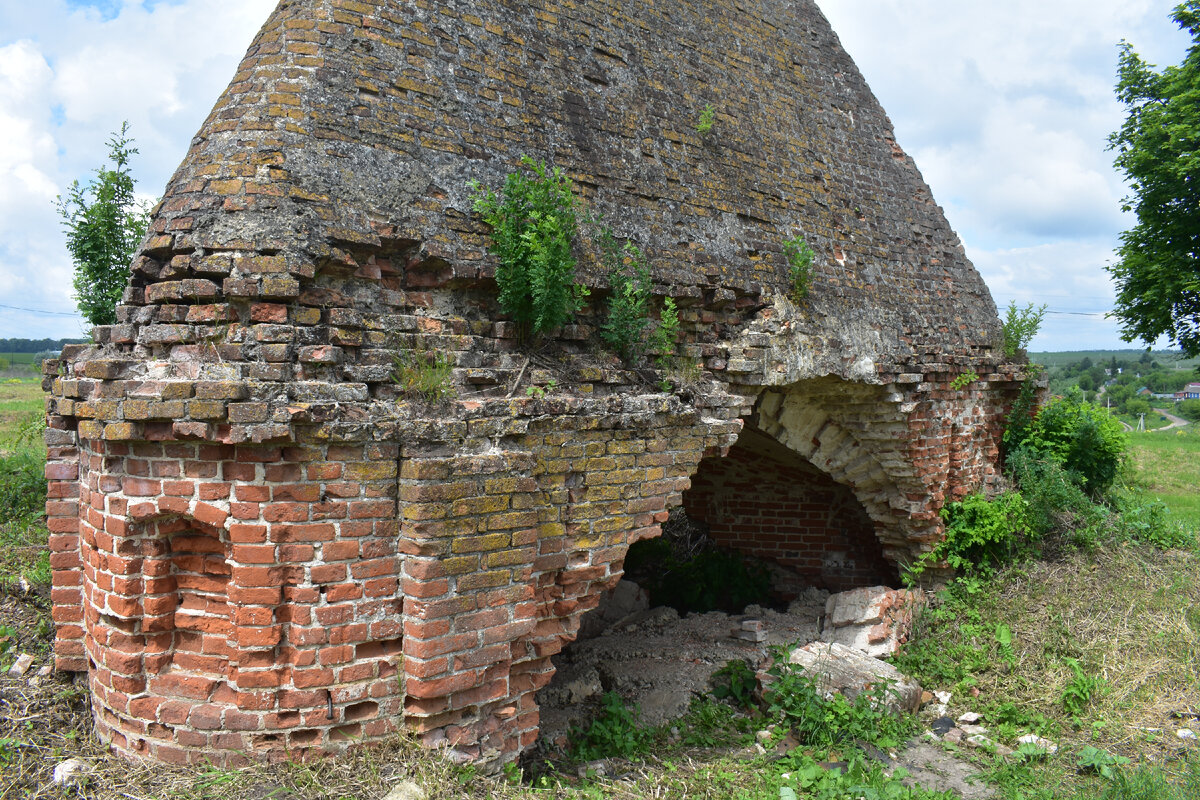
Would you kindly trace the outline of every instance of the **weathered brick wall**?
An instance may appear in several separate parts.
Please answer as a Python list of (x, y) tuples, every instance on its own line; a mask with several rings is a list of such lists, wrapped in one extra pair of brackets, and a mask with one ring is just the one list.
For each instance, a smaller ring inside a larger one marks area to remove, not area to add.
[[(47, 366), (50, 503), (59, 667), (89, 672), (100, 733), (122, 751), (165, 759), (230, 763), (332, 750), (407, 726), (470, 757), (511, 758), (537, 735), (535, 693), (553, 674), (549, 658), (574, 636), (580, 617), (619, 576), (628, 543), (655, 534), (703, 461), (726, 453), (747, 421), (854, 495), (890, 564), (904, 563), (940, 537), (938, 511), (946, 498), (994, 485), (1002, 416), (1023, 374), (995, 351), (999, 325), (990, 297), (858, 73), (813, 3), (452, 0), (283, 0), (267, 22), (157, 206), (116, 323)], [(486, 229), (471, 211), (470, 181), (496, 185), (525, 153), (566, 168), (588, 208), (647, 251), (658, 295), (679, 299), (683, 332), (678, 352), (700, 368), (696, 384), (668, 391), (604, 351), (596, 331), (607, 291), (589, 230), (579, 242), (582, 279), (592, 287), (592, 306), (545, 343), (522, 344), (498, 310)], [(399, 352), (445, 354), (458, 396), (437, 406), (407, 397), (391, 376)], [(810, 296), (798, 304), (789, 299), (782, 241), (800, 232), (818, 253)], [(718, 109), (712, 134), (694, 131), (706, 102)], [(971, 369), (981, 380), (957, 392), (949, 383)]]

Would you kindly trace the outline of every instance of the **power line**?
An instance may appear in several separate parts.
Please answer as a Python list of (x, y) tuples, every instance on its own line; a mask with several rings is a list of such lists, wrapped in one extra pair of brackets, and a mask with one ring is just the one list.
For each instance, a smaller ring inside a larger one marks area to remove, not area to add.
[(20, 311), (37, 314), (52, 315), (75, 317), (80, 316), (76, 313), (60, 312), (25, 308), (12, 306), (4, 304), (0, 304), (0, 308)]

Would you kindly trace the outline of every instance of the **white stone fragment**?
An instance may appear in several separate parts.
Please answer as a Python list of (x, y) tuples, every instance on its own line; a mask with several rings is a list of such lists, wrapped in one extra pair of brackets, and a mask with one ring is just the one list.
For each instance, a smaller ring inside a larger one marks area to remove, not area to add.
[(406, 780), (396, 786), (385, 796), (384, 800), (426, 800), (427, 794), (423, 788), (414, 781), (410, 780)]
[(87, 761), (77, 758), (71, 758), (56, 765), (53, 772), (53, 783), (60, 786), (69, 785), (84, 786), (94, 771), (94, 767)]
[(1198, 737), (1196, 733), (1190, 729), (1185, 728), (1177, 730), (1176, 734), (1178, 738), (1185, 740), (1196, 740)]
[(16, 677), (24, 676), (29, 670), (33, 664), (34, 658), (31, 654), (22, 654), (9, 669), (9, 675)]
[(959, 724), (976, 724), (982, 719), (982, 715), (975, 712), (966, 712), (956, 719)]
[(1033, 745), (1048, 754), (1053, 754), (1057, 752), (1058, 748), (1057, 744), (1034, 734), (1028, 734), (1022, 736), (1017, 739), (1018, 744), (1027, 745)]

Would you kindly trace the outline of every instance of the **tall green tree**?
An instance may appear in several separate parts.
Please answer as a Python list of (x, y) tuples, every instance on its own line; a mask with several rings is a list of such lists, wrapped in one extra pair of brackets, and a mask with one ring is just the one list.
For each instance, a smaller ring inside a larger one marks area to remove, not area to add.
[(74, 180), (64, 196), (58, 196), (57, 203), (67, 235), (67, 246), (75, 266), (74, 287), (78, 309), (93, 326), (116, 323), (115, 309), (129, 279), (131, 258), (147, 232), (148, 210), (136, 201), (134, 190), (135, 182), (129, 167), (131, 155), (139, 153), (128, 136), (129, 123), (123, 123), (119, 132), (109, 139), (109, 162), (96, 171), (96, 178), (85, 186)]
[(1113, 315), (1121, 321), (1125, 341), (1141, 340), (1150, 343), (1165, 334), (1191, 356), (1200, 354), (1200, 0), (1188, 0), (1175, 8), (1171, 18), (1192, 35), (1193, 43), (1181, 64), (1156, 71), (1124, 41), (1121, 46), (1116, 96), (1127, 107), (1124, 126), (1110, 137), (1110, 148), (1116, 151), (1115, 165), (1125, 173), (1133, 195), (1124, 200), (1123, 209), (1136, 212), (1137, 225), (1122, 235), (1117, 262), (1109, 267), (1119, 290)]

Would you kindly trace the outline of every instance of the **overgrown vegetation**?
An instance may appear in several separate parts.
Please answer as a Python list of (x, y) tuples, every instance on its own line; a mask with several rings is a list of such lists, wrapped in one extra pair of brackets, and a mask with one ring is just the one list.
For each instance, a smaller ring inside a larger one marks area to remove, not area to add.
[(715, 122), (715, 108), (710, 104), (706, 104), (702, 110), (696, 126), (696, 132), (703, 136), (711, 132)]
[(599, 236), (602, 258), (607, 274), (611, 293), (608, 304), (608, 315), (601, 327), (601, 338), (627, 362), (636, 362), (645, 351), (647, 332), (650, 326), (651, 282), (650, 268), (641, 250), (631, 241), (619, 246), (609, 229), (603, 228)]
[(565, 323), (581, 308), (587, 289), (575, 281), (576, 258), (573, 251), (573, 243), (578, 231), (577, 206), (571, 180), (557, 167), (552, 168), (527, 156), (521, 159), (521, 168), (509, 174), (500, 192), (472, 184), (474, 209), (492, 229), (490, 250), (499, 258), (495, 277), (499, 290), (498, 301), (502, 310), (513, 317), (526, 333), (543, 335)]

